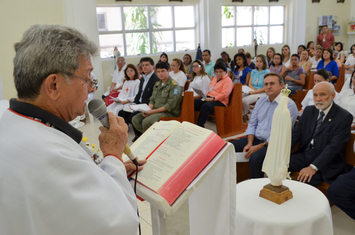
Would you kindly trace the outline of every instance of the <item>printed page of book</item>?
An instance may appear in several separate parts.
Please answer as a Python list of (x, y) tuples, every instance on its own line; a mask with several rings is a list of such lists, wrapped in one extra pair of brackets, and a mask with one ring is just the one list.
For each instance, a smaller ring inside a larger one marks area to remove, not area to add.
[(193, 88), (194, 91), (200, 96), (204, 99), (206, 99), (207, 98), (203, 91), (200, 90), (196, 88)]
[(177, 171), (180, 166), (182, 166), (195, 151), (200, 148), (201, 144), (209, 137), (212, 131), (197, 126), (188, 122), (183, 122), (167, 139), (149, 158), (142, 171), (138, 172), (138, 182), (148, 187), (154, 191), (158, 192), (159, 188)]
[(248, 93), (255, 90), (253, 90), (253, 89), (246, 85), (243, 85), (242, 88), (242, 92), (244, 93)]
[[(170, 134), (177, 128), (182, 124), (177, 121), (171, 120), (173, 121), (160, 121), (155, 123), (138, 138), (130, 147), (133, 154), (140, 159), (144, 159), (148, 157)], [(129, 160), (127, 155), (123, 154), (123, 161)]]

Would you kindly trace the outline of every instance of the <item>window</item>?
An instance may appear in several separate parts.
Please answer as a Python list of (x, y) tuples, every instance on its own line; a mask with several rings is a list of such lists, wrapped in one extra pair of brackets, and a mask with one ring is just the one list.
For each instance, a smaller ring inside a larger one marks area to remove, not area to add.
[(254, 40), (260, 45), (271, 44), (280, 44), (284, 42), (284, 6), (222, 6), (222, 48), (231, 47), (253, 46)]
[(100, 54), (102, 58), (108, 58), (113, 56), (114, 47), (117, 47), (121, 55), (126, 56), (142, 55), (166, 52), (192, 51), (196, 49), (196, 35), (195, 6), (178, 6), (125, 6), (97, 7), (97, 15), (100, 46)]

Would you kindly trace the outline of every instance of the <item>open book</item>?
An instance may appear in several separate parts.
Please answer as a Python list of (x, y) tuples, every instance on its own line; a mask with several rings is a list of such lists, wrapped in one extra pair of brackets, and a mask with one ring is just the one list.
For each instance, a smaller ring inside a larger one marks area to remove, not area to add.
[(133, 113), (135, 111), (139, 111), (144, 112), (150, 110), (151, 110), (149, 106), (147, 104), (143, 103), (144, 104), (133, 104), (124, 108), (123, 110), (127, 112), (131, 112)]
[(144, 166), (143, 170), (138, 173), (138, 183), (139, 183), (162, 196), (171, 205), (187, 187), (211, 161), (226, 144), (218, 135), (211, 131), (188, 122), (181, 123), (177, 121), (160, 121), (151, 126), (131, 147), (133, 154), (140, 159), (147, 159), (147, 163)]

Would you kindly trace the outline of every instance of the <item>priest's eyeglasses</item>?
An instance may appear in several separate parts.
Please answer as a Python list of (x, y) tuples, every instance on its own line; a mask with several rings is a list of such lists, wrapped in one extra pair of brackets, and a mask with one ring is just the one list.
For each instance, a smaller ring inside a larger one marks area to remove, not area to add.
[(96, 81), (94, 81), (84, 78), (81, 77), (73, 74), (69, 72), (59, 72), (65, 74), (69, 76), (76, 77), (86, 81), (86, 82), (90, 82), (91, 84), (91, 88), (94, 89), (95, 89), (96, 85), (97, 87), (98, 82)]

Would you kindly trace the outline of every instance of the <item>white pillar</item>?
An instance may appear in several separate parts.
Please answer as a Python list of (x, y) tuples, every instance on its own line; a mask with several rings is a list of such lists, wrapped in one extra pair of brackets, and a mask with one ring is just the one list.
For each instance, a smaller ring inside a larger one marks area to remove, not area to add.
[[(75, 28), (85, 35), (99, 47), (99, 38), (97, 22), (96, 11), (96, 0), (63, 0), (63, 4), (64, 14), (66, 25), (70, 26)], [(102, 65), (100, 55), (93, 57), (92, 63), (94, 68), (94, 72), (97, 79), (99, 83), (99, 87), (97, 92), (95, 92), (95, 97), (98, 98), (104, 93), (103, 80)]]
[(297, 53), (298, 46), (301, 45), (305, 45), (306, 23), (306, 17), (305, 13), (307, 8), (307, 0), (290, 0), (289, 8), (288, 23), (288, 40), (287, 40), (291, 49), (291, 54)]
[(221, 14), (222, 0), (200, 0), (200, 34), (201, 50), (208, 49), (211, 51), (212, 56), (212, 60), (214, 61), (219, 58), (222, 51), (222, 36), (221, 19), (222, 15)]

